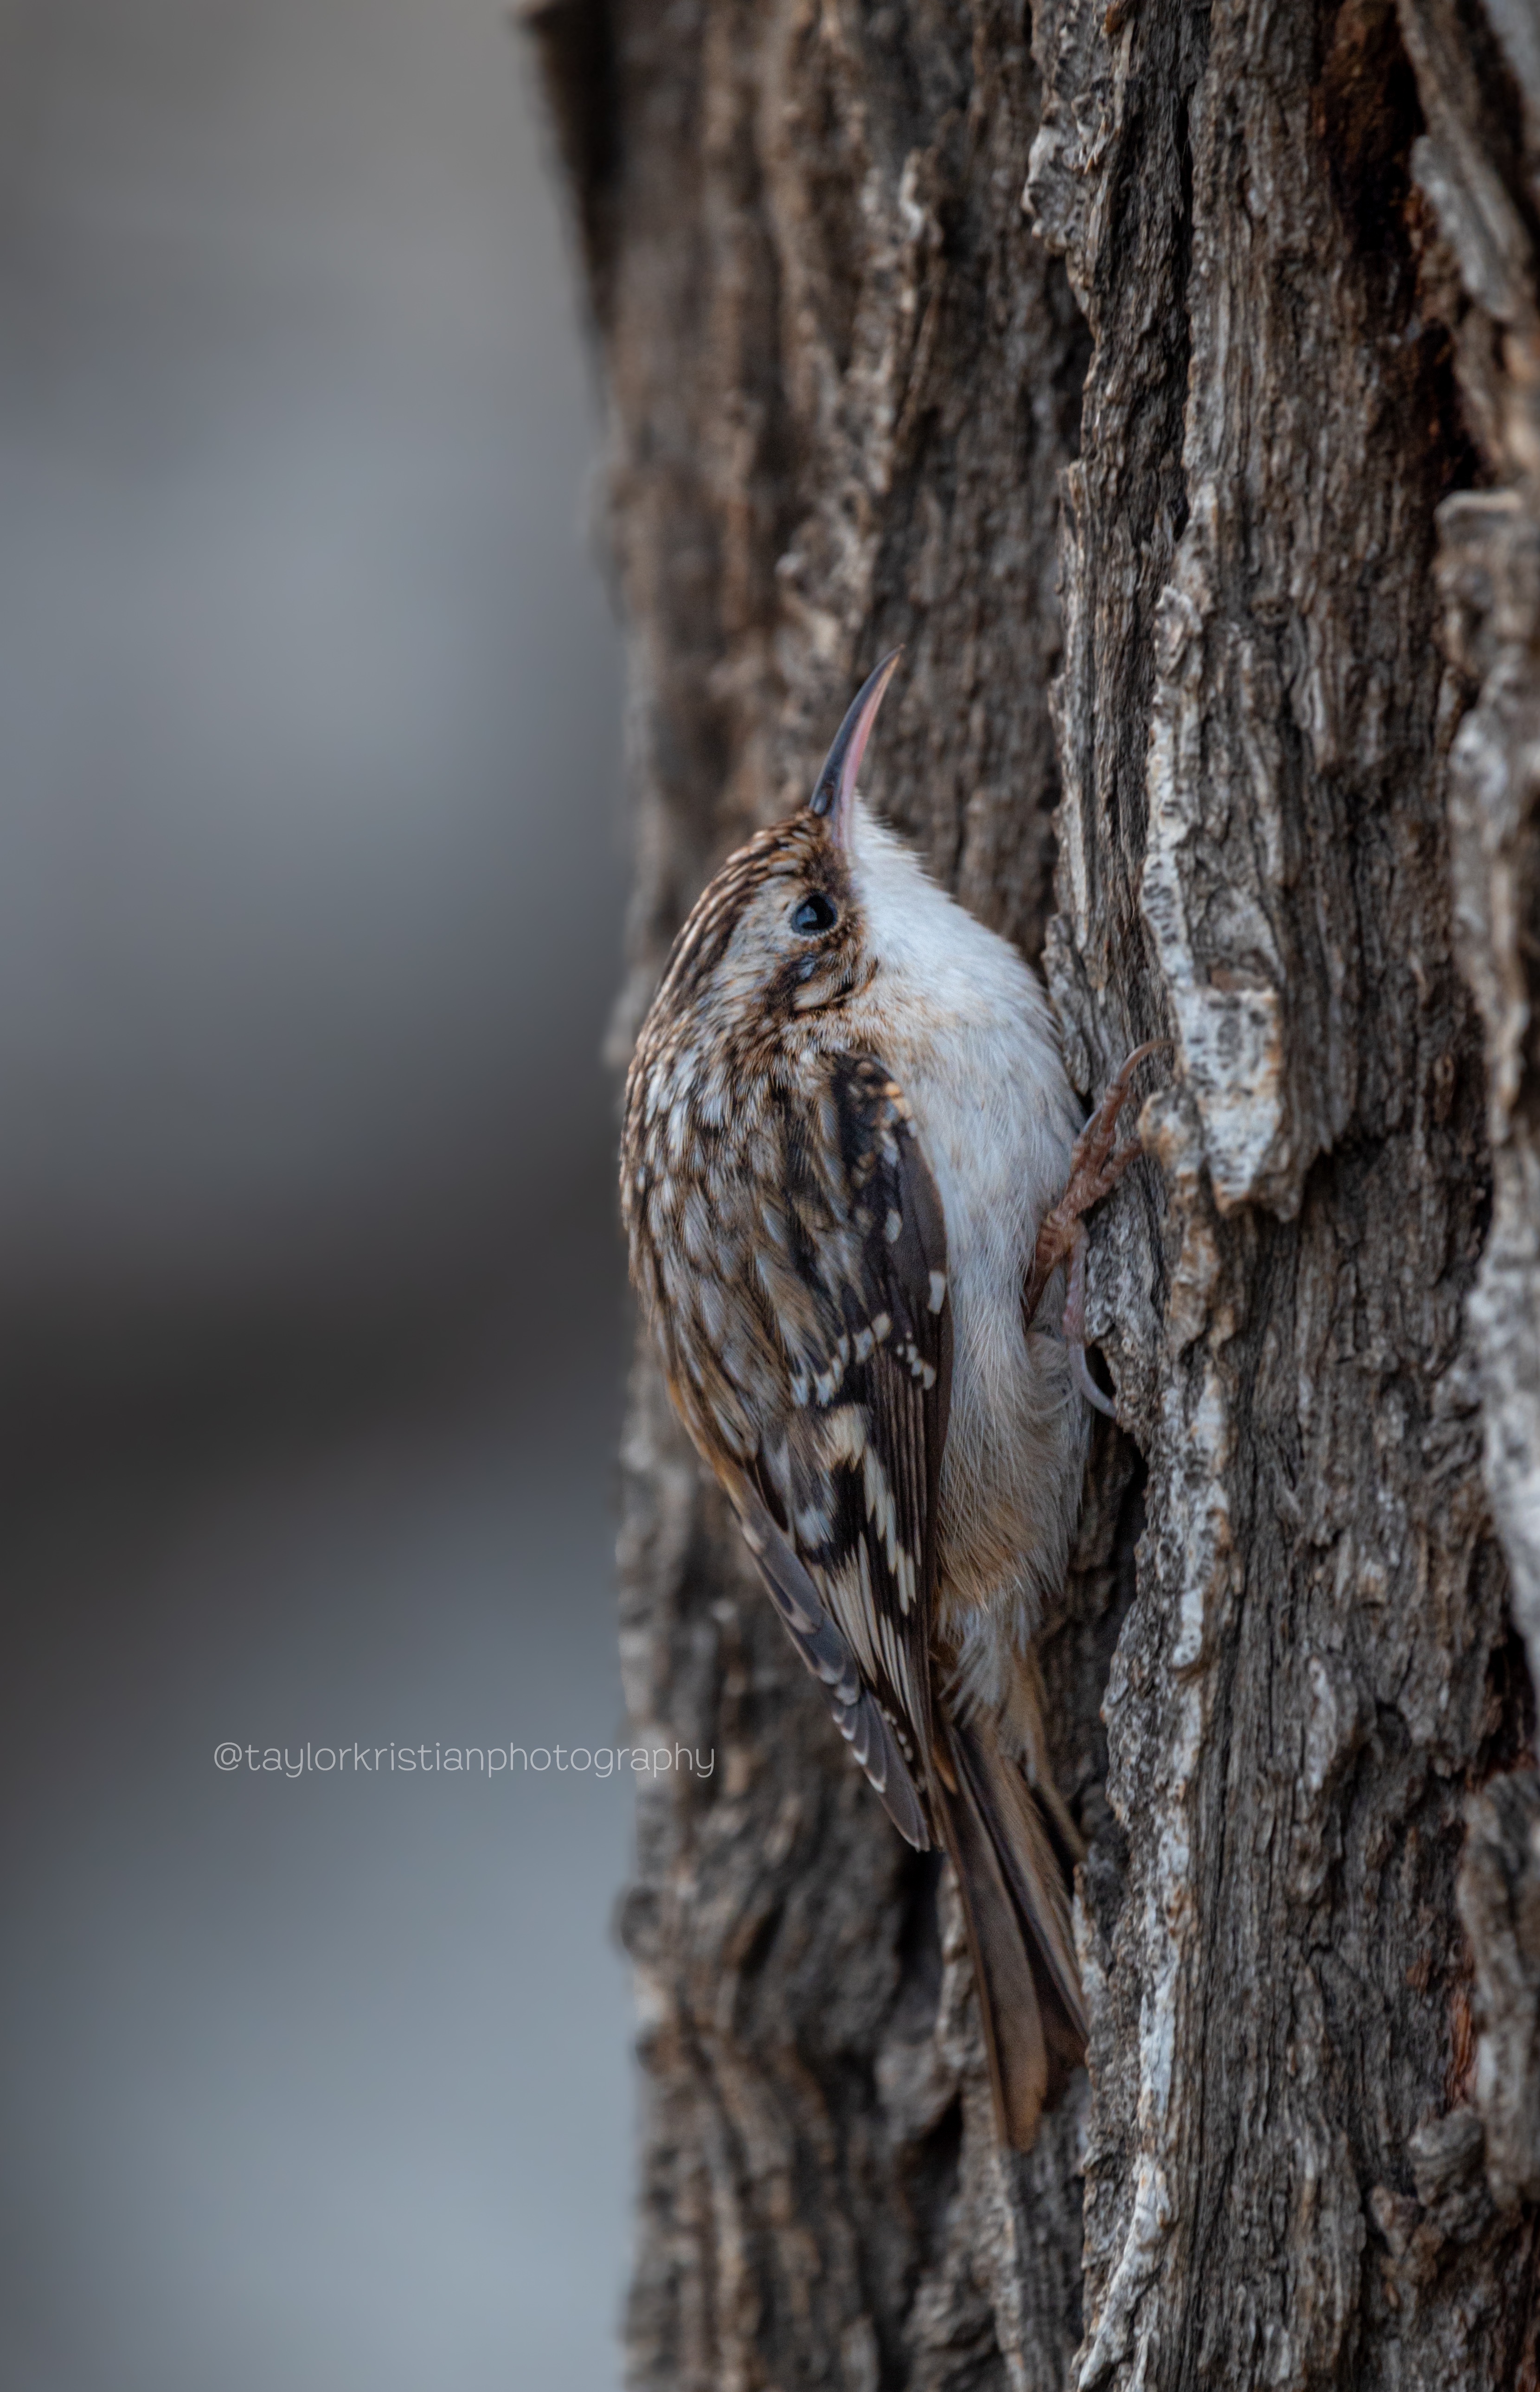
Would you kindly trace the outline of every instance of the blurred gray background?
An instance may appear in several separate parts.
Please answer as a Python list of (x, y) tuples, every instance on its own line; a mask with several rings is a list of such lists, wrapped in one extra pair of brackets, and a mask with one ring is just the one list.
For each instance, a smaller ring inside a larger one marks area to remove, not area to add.
[(614, 2384), (632, 2149), (628, 1996), (608, 1918), (628, 1854), (631, 1798), (621, 1781), (220, 1775), (215, 1743), (615, 1743), (621, 1716), (612, 1621), (610, 1484), (625, 1320), (611, 1193), (611, 1094), (596, 1059), (620, 940), (617, 646), (581, 528), (597, 417), (529, 64), (494, 0), (0, 0), (0, 1363), (5, 1668), (1, 2383), (20, 2392), (603, 2392)]

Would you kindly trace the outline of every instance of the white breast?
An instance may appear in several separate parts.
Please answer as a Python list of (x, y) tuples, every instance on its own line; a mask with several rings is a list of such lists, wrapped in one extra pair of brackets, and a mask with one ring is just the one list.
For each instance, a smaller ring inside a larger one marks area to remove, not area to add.
[(1064, 1071), (1056, 1027), (1039, 980), (1017, 954), (926, 878), (914, 856), (892, 835), (859, 809), (851, 861), (877, 973), (867, 994), (846, 1012), (846, 1026), (888, 1063), (910, 1102), (946, 1215), (954, 1352), (951, 1424), (941, 1476), (940, 1567), (941, 1632), (958, 1644), (968, 1690), (993, 1702), (1003, 1684), (1008, 1650), (1032, 1633), (1043, 1601), (1061, 1585), (1081, 1492), (1090, 1420), (1071, 1384), (1052, 1295), (1041, 1314), (1053, 1329), (1025, 1334), (1020, 1299), (1042, 1216), (1063, 1191), (1081, 1114)]

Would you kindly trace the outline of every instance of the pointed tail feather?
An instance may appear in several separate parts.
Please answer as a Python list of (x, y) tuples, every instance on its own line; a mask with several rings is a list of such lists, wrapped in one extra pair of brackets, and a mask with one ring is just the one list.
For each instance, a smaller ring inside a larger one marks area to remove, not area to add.
[(1078, 1840), (1064, 1806), (1055, 1798), (1051, 1812), (1028, 1786), (1016, 1761), (1002, 1749), (991, 1722), (976, 1720), (948, 1726), (955, 1788), (936, 1778), (935, 1797), (943, 1836), (958, 1878), (978, 1990), (985, 2041), (1002, 2140), (1019, 2152), (1032, 2148), (1042, 2111), (1053, 2108), (1085, 2055), (1086, 2025), (1071, 1928), (1069, 1889)]

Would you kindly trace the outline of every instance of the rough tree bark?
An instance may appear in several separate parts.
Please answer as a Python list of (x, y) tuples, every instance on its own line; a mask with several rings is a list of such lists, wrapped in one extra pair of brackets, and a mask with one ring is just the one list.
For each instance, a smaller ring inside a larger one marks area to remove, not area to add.
[(1540, 1643), (1540, 33), (1531, 0), (1042, 0), (1034, 20), (1006, 0), (550, 0), (533, 17), (575, 196), (611, 396), (613, 542), (629, 638), (638, 878), (624, 1046), (681, 913), (727, 846), (801, 799), (855, 678), (898, 639), (907, 662), (884, 717), (873, 791), (965, 902), (1043, 961), (1086, 1093), (1139, 1036), (1173, 1038), (1175, 1071), (1143, 1119), (1147, 1155), (1093, 1232), (1092, 1315), (1119, 1390), (1123, 1430), (1098, 1436), (1077, 1567), (1046, 1643), (1060, 1774), (1090, 1841), (1078, 1919), (1093, 2026), (1090, 2074), (1024, 2162), (995, 2152), (959, 1923), (938, 1866), (902, 1849), (843, 1755), (641, 1360), (626, 1452), (623, 1638), (636, 1732), (718, 1756), (646, 1797), (623, 1930), (641, 1991), (647, 2090), (630, 2375), (647, 2389), (1534, 2386), (1540, 2367), (1540, 1811), (1529, 1742)]

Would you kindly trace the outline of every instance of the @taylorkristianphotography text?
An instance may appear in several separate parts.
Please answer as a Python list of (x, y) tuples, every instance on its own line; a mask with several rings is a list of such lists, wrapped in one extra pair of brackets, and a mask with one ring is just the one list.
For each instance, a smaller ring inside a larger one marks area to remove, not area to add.
[(214, 1747), (214, 1766), (223, 1773), (241, 1771), (296, 1778), (305, 1774), (459, 1774), (489, 1776), (552, 1774), (584, 1775), (605, 1779), (629, 1772), (635, 1777), (655, 1778), (674, 1773), (709, 1778), (715, 1771), (715, 1750), (661, 1744), (615, 1748), (500, 1745), (459, 1747), (439, 1743), (369, 1745), (266, 1747), (226, 1741)]

